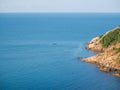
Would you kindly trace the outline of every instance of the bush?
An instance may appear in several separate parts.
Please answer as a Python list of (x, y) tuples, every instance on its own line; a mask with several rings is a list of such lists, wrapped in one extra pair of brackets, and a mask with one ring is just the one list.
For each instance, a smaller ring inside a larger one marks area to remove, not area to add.
[(120, 53), (120, 48), (116, 48), (115, 47), (116, 53)]

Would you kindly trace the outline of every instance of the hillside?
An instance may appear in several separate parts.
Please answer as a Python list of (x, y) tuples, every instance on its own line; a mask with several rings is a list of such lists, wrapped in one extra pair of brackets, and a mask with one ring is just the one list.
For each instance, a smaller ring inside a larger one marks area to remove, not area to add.
[(115, 29), (111, 30), (100, 36), (93, 38), (87, 45), (87, 49), (91, 50), (95, 52), (96, 52), (98, 53), (94, 56), (88, 57), (89, 58), (84, 58), (82, 59), (83, 61), (92, 63), (97, 64), (100, 70), (108, 72), (110, 71), (114, 72), (114, 75), (120, 77), (120, 26), (116, 27)]
[(120, 43), (120, 26), (118, 27), (104, 35), (103, 35), (99, 38), (101, 39), (100, 42), (101, 43), (103, 47), (107, 47), (113, 44), (115, 44)]

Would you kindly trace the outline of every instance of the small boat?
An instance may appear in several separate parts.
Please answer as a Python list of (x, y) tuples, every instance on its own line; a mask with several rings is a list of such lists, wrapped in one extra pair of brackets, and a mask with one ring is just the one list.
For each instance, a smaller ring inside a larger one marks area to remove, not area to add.
[(52, 43), (52, 45), (57, 45), (57, 43)]

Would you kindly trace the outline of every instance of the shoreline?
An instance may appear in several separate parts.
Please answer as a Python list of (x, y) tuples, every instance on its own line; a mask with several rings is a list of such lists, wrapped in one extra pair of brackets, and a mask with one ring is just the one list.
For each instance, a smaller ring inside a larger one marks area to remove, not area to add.
[(101, 44), (99, 42), (100, 38), (98, 37), (93, 38), (88, 44), (87, 42), (86, 49), (94, 52), (97, 53), (93, 56), (85, 58), (81, 58), (82, 61), (89, 63), (94, 64), (98, 66), (99, 70), (106, 72), (113, 72), (113, 75), (119, 77), (120, 77), (120, 63), (118, 63), (113, 59), (117, 59), (118, 54), (116, 54), (115, 50), (114, 52), (114, 47), (120, 46), (120, 44), (114, 45), (116, 46), (111, 46), (107, 48), (103, 48)]

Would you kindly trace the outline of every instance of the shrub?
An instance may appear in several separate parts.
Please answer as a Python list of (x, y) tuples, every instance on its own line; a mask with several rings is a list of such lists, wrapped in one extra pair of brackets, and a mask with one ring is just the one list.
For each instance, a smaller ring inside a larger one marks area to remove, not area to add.
[(120, 53), (120, 48), (116, 48), (115, 47), (116, 53)]

